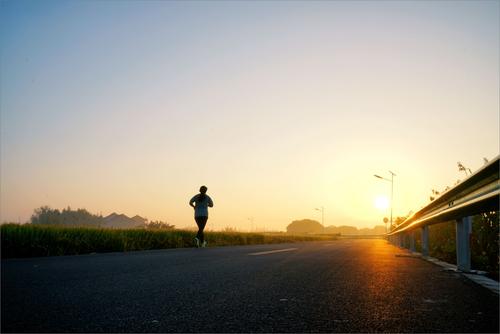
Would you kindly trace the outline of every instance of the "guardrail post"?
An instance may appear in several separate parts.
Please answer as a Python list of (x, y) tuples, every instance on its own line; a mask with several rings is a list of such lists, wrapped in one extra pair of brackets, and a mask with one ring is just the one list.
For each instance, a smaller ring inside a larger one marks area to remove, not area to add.
[(472, 216), (468, 216), (458, 220), (456, 220), (456, 248), (457, 264), (457, 268), (462, 271), (467, 272), (471, 270), (470, 242), (470, 235), (472, 227)]
[(415, 252), (416, 251), (415, 246), (415, 231), (411, 231), (410, 233), (409, 231), (409, 248), (411, 252)]
[(425, 256), (429, 256), (429, 227), (427, 226), (423, 226), (421, 236), (422, 234), (422, 255)]
[(398, 246), (402, 248), (404, 248), (404, 241), (405, 237), (404, 233), (399, 233), (398, 236)]

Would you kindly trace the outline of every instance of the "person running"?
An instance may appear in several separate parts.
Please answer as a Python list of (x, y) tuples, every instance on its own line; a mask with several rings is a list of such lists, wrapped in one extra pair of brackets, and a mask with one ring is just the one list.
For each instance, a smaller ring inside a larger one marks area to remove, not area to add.
[(201, 192), (196, 195), (189, 201), (189, 205), (194, 208), (195, 220), (197, 224), (199, 229), (196, 237), (195, 238), (195, 242), (197, 247), (206, 247), (207, 243), (204, 239), (203, 231), (207, 222), (208, 218), (208, 207), (213, 207), (213, 202), (211, 198), (206, 194), (207, 190), (207, 186), (201, 186), (199, 190)]

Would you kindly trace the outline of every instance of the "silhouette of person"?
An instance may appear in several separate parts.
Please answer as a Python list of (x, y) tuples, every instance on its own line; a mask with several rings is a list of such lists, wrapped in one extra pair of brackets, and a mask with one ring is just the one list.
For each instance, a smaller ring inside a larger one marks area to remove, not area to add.
[(208, 207), (213, 207), (213, 202), (211, 198), (206, 194), (207, 190), (207, 186), (201, 186), (199, 189), (200, 193), (196, 195), (189, 201), (189, 205), (194, 208), (194, 212), (195, 220), (197, 224), (199, 229), (196, 237), (195, 238), (195, 242), (197, 247), (206, 247), (207, 243), (204, 239), (203, 231), (206, 225), (208, 218)]

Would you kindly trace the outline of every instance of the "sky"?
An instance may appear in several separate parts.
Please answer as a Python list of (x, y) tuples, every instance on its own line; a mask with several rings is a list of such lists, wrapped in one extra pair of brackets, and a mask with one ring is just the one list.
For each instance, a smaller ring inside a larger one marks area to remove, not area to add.
[(321, 212), (314, 209), (324, 207), (324, 225), (368, 227), (381, 224), (390, 211), (381, 204), (391, 197), (391, 183), (374, 177), (374, 173), (387, 178), (394, 172), (393, 216), (405, 215), (428, 204), (432, 189), (442, 190), (466, 176), (456, 168), (458, 160), (473, 171), (499, 154), (499, 23), (500, 1), (275, 1), (10, 1), (1, 0), (0, 5), (0, 221), (26, 222), (35, 208), (46, 205), (56, 208), (85, 208), (91, 212), (106, 215), (115, 212), (161, 220), (180, 227), (194, 227), (193, 211), (187, 203), (203, 184), (215, 203), (206, 228), (215, 230), (224, 228), (282, 230), (293, 220), (309, 218), (321, 221)]

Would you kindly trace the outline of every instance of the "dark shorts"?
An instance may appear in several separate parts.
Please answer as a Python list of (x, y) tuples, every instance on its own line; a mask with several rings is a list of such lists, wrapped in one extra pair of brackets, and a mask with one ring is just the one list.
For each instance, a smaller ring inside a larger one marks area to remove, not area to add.
[(200, 217), (195, 217), (195, 220), (198, 226), (200, 227), (202, 226), (199, 226), (203, 224), (203, 228), (204, 227), (208, 219), (208, 217), (206, 216), (198, 216)]

